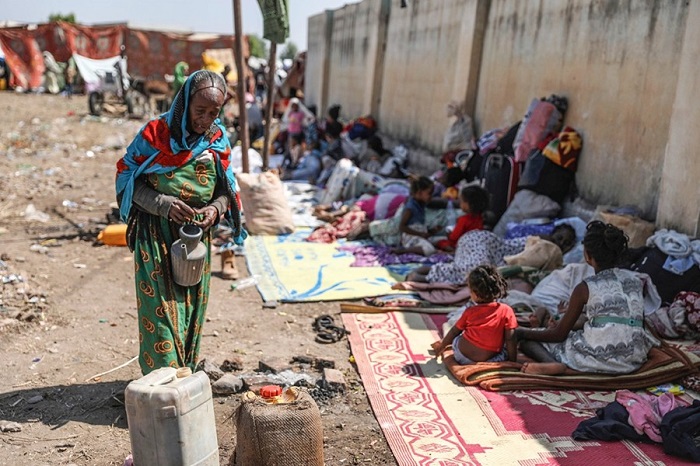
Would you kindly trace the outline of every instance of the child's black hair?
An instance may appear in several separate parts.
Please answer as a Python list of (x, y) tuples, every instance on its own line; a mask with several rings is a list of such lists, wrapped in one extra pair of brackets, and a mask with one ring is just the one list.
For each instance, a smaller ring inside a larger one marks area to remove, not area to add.
[(490, 200), (490, 194), (483, 187), (472, 185), (474, 186), (468, 186), (462, 189), (460, 193), (460, 198), (464, 201), (469, 204), (470, 212), (476, 214), (481, 214), (489, 208)]
[(429, 177), (425, 176), (421, 176), (416, 178), (411, 181), (410, 190), (411, 195), (415, 195), (419, 192), (429, 189), (433, 189), (434, 183)]
[(593, 221), (588, 224), (586, 233), (583, 242), (584, 248), (588, 255), (595, 260), (598, 266), (604, 268), (614, 267), (627, 250), (628, 244), (628, 236), (620, 229), (611, 224), (606, 224), (600, 221)]
[(490, 265), (481, 265), (472, 270), (468, 277), (468, 286), (482, 302), (491, 302), (507, 295), (507, 284), (504, 278), (498, 272), (496, 268)]
[(443, 178), (445, 187), (451, 187), (457, 185), (464, 177), (464, 173), (460, 168), (456, 167), (450, 167), (445, 173)]

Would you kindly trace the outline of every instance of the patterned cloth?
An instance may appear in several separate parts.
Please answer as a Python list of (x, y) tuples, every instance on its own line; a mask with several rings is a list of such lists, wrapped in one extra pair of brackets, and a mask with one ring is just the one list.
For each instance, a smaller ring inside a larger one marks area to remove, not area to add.
[(543, 155), (550, 160), (558, 165), (571, 171), (576, 171), (578, 158), (582, 150), (582, 138), (580, 134), (572, 128), (567, 126), (560, 132), (558, 136), (551, 140), (542, 151)]
[(582, 330), (571, 331), (564, 342), (543, 343), (555, 359), (572, 369), (584, 372), (615, 374), (625, 374), (637, 370), (646, 361), (649, 350), (660, 343), (641, 325), (631, 325), (627, 323), (600, 321), (605, 318), (624, 319), (640, 322), (644, 320), (644, 282), (638, 273), (627, 270), (614, 268), (604, 270), (584, 280), (588, 287), (589, 297), (583, 311), (588, 319)]
[(443, 263), (451, 260), (451, 255), (443, 253), (436, 253), (428, 256), (411, 253), (397, 254), (393, 253), (391, 247), (379, 245), (364, 245), (362, 246), (350, 245), (338, 247), (339, 250), (351, 252), (354, 256), (355, 260), (350, 267), (384, 267), (389, 265), (402, 264), (417, 264), (415, 263), (430, 264)]
[(456, 284), (465, 284), (468, 273), (477, 266), (490, 264), (496, 266), (504, 264), (503, 260), (504, 256), (517, 254), (523, 251), (526, 243), (526, 238), (520, 238), (504, 240), (493, 233), (485, 230), (473, 230), (464, 234), (458, 241), (453, 263), (436, 264), (432, 266), (427, 278), (430, 283), (445, 282)]
[[(236, 183), (230, 164), (230, 146), (223, 127), (216, 121), (204, 135), (189, 134), (186, 129), (190, 89), (199, 89), (202, 82), (209, 80), (212, 86), (223, 86), (223, 78), (200, 70), (190, 76), (178, 94), (169, 112), (147, 123), (127, 149), (127, 153), (117, 164), (116, 188), (122, 219), (128, 219), (133, 236), (137, 306), (139, 317), (139, 362), (144, 375), (157, 368), (169, 366), (196, 368), (202, 327), (209, 293), (210, 267), (210, 255), (206, 256), (203, 279), (192, 287), (183, 287), (174, 283), (170, 263), (170, 246), (178, 237), (177, 225), (167, 219), (132, 208), (132, 198), (135, 179), (144, 174), (148, 184), (158, 192), (177, 197), (193, 207), (202, 207), (211, 201), (217, 184), (225, 188), (229, 198), (229, 209), (225, 216), (234, 226), (234, 241), (240, 245), (247, 234), (241, 226), (239, 201), (236, 192)], [(208, 230), (202, 238), (208, 251), (212, 234)]]

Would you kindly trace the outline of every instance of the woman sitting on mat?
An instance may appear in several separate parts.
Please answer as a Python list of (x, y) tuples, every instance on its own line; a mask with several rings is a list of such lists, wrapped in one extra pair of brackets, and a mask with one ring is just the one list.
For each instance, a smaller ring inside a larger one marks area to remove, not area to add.
[(516, 361), (517, 347), (513, 334), (518, 325), (513, 309), (507, 305), (495, 301), (506, 295), (508, 285), (493, 266), (488, 265), (476, 267), (470, 274), (468, 280), (472, 301), (477, 305), (467, 308), (454, 326), (445, 336), (442, 340), (437, 341), (431, 345), (437, 357), (441, 355), (450, 345), (453, 349), (456, 362), (463, 365), (478, 362), (485, 362)]
[[(522, 369), (526, 373), (555, 375), (565, 373), (569, 369), (585, 372), (615, 374), (625, 374), (637, 370), (647, 359), (649, 350), (660, 343), (644, 328), (644, 298), (646, 282), (644, 275), (615, 267), (622, 254), (626, 251), (628, 238), (621, 230), (612, 225), (594, 221), (589, 224), (583, 241), (585, 261), (595, 269), (595, 275), (585, 279), (574, 288), (566, 311), (554, 327), (545, 329), (517, 329), (516, 334), (522, 352), (539, 362), (525, 363)], [(582, 313), (586, 318), (585, 323), (575, 325)]]

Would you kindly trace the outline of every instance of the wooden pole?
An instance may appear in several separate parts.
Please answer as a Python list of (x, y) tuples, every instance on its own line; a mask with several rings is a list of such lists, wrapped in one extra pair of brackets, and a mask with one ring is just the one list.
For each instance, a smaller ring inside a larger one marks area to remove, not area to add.
[(236, 48), (234, 52), (237, 71), (237, 93), (239, 108), (239, 122), (240, 132), (238, 136), (241, 142), (241, 150), (242, 170), (245, 174), (249, 172), (248, 150), (249, 146), (249, 136), (246, 109), (245, 94), (245, 70), (243, 64), (243, 42), (241, 5), (240, 0), (233, 0), (234, 19), (235, 31), (235, 46)]
[(274, 103), (274, 94), (276, 63), (276, 48), (277, 44), (275, 42), (271, 42), (268, 63), (269, 69), (269, 73), (267, 77), (267, 97), (265, 118), (264, 141), (263, 152), (262, 156), (263, 162), (263, 170), (267, 170), (269, 167), (269, 159), (270, 131), (270, 127)]

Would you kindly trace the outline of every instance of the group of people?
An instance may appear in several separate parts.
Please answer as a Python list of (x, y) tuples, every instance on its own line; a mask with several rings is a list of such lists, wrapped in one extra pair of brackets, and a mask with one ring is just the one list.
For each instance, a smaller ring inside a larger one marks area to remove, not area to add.
[[(571, 370), (617, 374), (634, 371), (645, 362), (649, 349), (659, 342), (643, 327), (645, 282), (637, 273), (615, 267), (627, 248), (627, 236), (616, 227), (596, 221), (589, 223), (583, 241), (584, 259), (596, 272), (577, 285), (556, 319), (539, 327), (519, 328), (513, 309), (501, 301), (509, 286), (495, 267), (506, 255), (519, 253), (525, 247), (526, 239), (503, 239), (484, 229), (484, 216), (488, 206), (488, 193), (475, 184), (458, 189), (447, 173), (437, 181), (419, 176), (411, 181), (410, 194), (397, 214), (401, 249), (428, 255), (438, 250), (454, 251), (454, 261), (415, 269), (406, 279), (431, 282), (445, 281), (468, 285), (472, 302), (449, 332), (432, 346), (437, 355), (452, 347), (457, 363), (516, 360), (517, 348), (534, 360), (522, 366), (525, 372), (557, 374)], [(221, 74), (203, 70), (192, 73), (181, 86), (169, 111), (145, 124), (117, 165), (116, 189), (122, 218), (128, 223), (128, 244), (134, 252), (140, 346), (139, 361), (144, 374), (160, 367), (196, 367), (210, 284), (211, 256), (207, 254), (201, 280), (193, 286), (177, 285), (170, 267), (171, 247), (182, 225), (193, 224), (203, 229), (202, 240), (208, 248), (212, 239), (212, 230), (224, 217), (233, 229), (233, 242), (241, 245), (246, 236), (242, 226), (236, 183), (230, 163), (231, 145), (218, 117), (226, 97), (226, 84)], [(426, 224), (426, 206), (436, 198), (450, 205), (458, 205), (462, 213), (446, 236), (436, 237), (437, 230)], [(566, 251), (573, 246), (577, 238), (572, 228), (563, 224), (543, 239)], [(332, 114), (322, 125), (329, 146), (342, 126)], [(300, 128), (291, 117), (293, 140), (308, 142), (303, 124)], [(296, 162), (298, 170), (307, 153)]]
[(282, 146), (282, 150), (285, 154), (285, 160), (282, 167), (282, 179), (290, 181), (301, 181), (313, 184), (323, 184), (328, 178), (335, 163), (344, 157), (340, 137), (343, 130), (343, 126), (339, 119), (341, 107), (337, 104), (330, 107), (325, 118), (318, 122), (316, 115), (317, 109), (313, 104), (306, 108), (298, 99), (292, 98), (282, 118), (287, 126), (285, 136), (288, 143), (286, 147)]
[(557, 375), (575, 371), (610, 374), (625, 374), (637, 370), (646, 362), (649, 350), (660, 343), (644, 326), (646, 282), (640, 274), (616, 266), (627, 248), (627, 237), (618, 227), (598, 221), (589, 223), (583, 242), (585, 260), (596, 273), (576, 285), (557, 317), (543, 327), (525, 328), (519, 327), (512, 307), (498, 301), (507, 293), (507, 284), (494, 267), (489, 265), (475, 267), (468, 275), (468, 284), (474, 305), (466, 309), (454, 326), (443, 338), (431, 346), (438, 356), (451, 346), (456, 361), (460, 364), (480, 362), (516, 361), (518, 348), (533, 361), (523, 363), (522, 371), (535, 374)]

